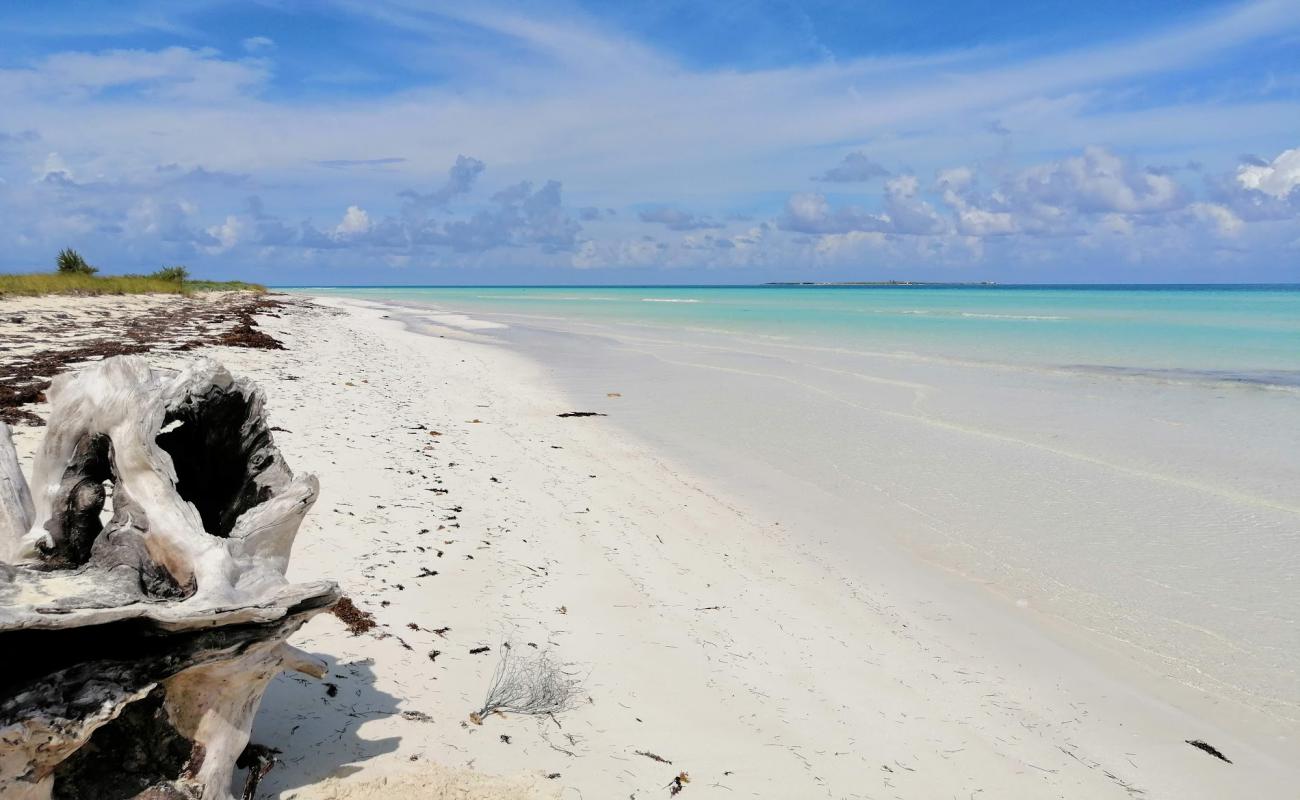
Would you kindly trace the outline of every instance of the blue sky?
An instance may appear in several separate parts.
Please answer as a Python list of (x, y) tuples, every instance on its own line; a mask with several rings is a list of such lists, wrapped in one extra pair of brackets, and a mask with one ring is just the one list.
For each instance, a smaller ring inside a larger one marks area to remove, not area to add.
[(1300, 281), (1300, 0), (1249, 2), (762, 2), (544, 2), (507, 4), (361, 0), (163, 3), (125, 2), (7, 3), (0, 16), (0, 270), (47, 269), (59, 248), (72, 245), (107, 272), (141, 271), (180, 262), (207, 276), (252, 278), (278, 284), (449, 283), (749, 282), (788, 279), (909, 279), (1053, 282)]

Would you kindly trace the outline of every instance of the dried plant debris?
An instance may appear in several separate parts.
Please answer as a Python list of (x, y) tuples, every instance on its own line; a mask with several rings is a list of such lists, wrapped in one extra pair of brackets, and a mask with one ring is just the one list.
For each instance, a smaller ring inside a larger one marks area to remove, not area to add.
[(672, 761), (652, 752), (648, 751), (636, 750), (634, 753), (641, 756), (646, 757), (657, 762), (671, 765)]
[(572, 411), (558, 414), (555, 416), (562, 418), (572, 418), (595, 417), (599, 416), (601, 417), (608, 416), (607, 414), (599, 412), (583, 411)]
[(1186, 743), (1211, 755), (1229, 764), (1234, 763), (1226, 757), (1223, 753), (1213, 746), (1201, 740), (1192, 739), (1194, 740), (1185, 740)]
[(668, 784), (669, 796), (675, 796), (681, 792), (690, 781), (688, 772), (682, 771)]
[(547, 651), (533, 652), (511, 648), (503, 648), (483, 705), (480, 709), (470, 714), (470, 721), (480, 725), (491, 714), (555, 715), (571, 709), (576, 706), (582, 692), (580, 682), (566, 666), (553, 660)]
[(178, 297), (129, 317), (115, 318), (96, 325), (97, 338), (88, 342), (71, 335), (81, 323), (55, 317), (44, 319), (34, 316), (33, 336), (41, 336), (41, 349), (10, 360), (0, 381), (0, 420), (12, 424), (44, 425), (44, 420), (24, 406), (45, 401), (44, 393), (53, 377), (76, 364), (117, 356), (159, 352), (182, 352), (213, 345), (267, 349), (285, 349), (282, 343), (256, 328), (253, 315), (287, 307), (287, 303), (260, 295), (236, 293), (221, 301)]
[(332, 610), (333, 614), (341, 620), (353, 635), (359, 635), (375, 628), (377, 624), (372, 614), (359, 609), (348, 596), (343, 596)]

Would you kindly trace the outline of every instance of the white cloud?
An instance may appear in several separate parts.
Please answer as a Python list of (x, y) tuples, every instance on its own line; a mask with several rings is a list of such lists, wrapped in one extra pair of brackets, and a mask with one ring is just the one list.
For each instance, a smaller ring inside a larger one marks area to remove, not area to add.
[[(418, 40), (421, 64), (436, 63), (440, 78), (386, 93), (294, 97), (262, 92), (275, 66), (267, 59), (203, 49), (123, 50), (55, 55), (0, 72), (0, 104), (36, 136), (0, 173), (29, 194), (0, 193), (0, 209), (38, 239), (44, 224), (78, 224), (127, 249), (135, 232), (226, 250), (242, 247), (321, 249), (373, 248), (387, 259), (407, 252), (418, 264), (436, 250), (528, 263), (539, 254), (640, 264), (666, 258), (689, 230), (731, 223), (729, 207), (770, 219), (770, 197), (830, 176), (824, 193), (794, 193), (770, 228), (692, 240), (701, 249), (714, 241), (717, 259), (795, 257), (836, 235), (839, 252), (887, 241), (908, 258), (939, 250), (953, 259), (983, 250), (1004, 254), (1032, 239), (1120, 231), (1142, 248), (1161, 225), (1187, 236), (1194, 220), (1209, 233), (1251, 242), (1256, 223), (1290, 225), (1300, 204), (1286, 198), (1300, 180), (1300, 149), (1227, 175), (1236, 196), (1197, 195), (1193, 176), (1148, 172), (1125, 155), (1159, 144), (1158, 163), (1202, 159), (1223, 173), (1225, 147), (1278, 148), (1295, 142), (1293, 97), (1173, 103), (1165, 92), (1143, 92), (1143, 82), (1300, 28), (1300, 20), (1279, 2), (1254, 2), (1167, 31), (1031, 59), (990, 49), (898, 58), (847, 59), (747, 71), (701, 69), (586, 22), (465, 7), (433, 9), (414, 0), (339, 0), (357, 13), (374, 15)], [(577, 205), (621, 210), (584, 233), (559, 200), (559, 182), (486, 200), (475, 191), (484, 162), (456, 155), (469, 150), (492, 164), (498, 184), (559, 177)], [(252, 186), (194, 185), (147, 183), (160, 164), (204, 165), (205, 175), (230, 174)], [(648, 198), (664, 201), (664, 209), (707, 208), (717, 216), (651, 214), (662, 242), (637, 238), (646, 228), (627, 207)], [(131, 203), (150, 190), (158, 201), (152, 224), (116, 230)], [(439, 33), (447, 15), (472, 25), (483, 46), (461, 49)], [(27, 170), (48, 150), (55, 154), (35, 171), (39, 178), (79, 175), (87, 187), (35, 186)], [(230, 215), (255, 190), (282, 216)], [(131, 198), (87, 200), (91, 187), (133, 186)], [(252, 36), (242, 43), (247, 53), (290, 57)], [(367, 214), (411, 187), (398, 215)], [(340, 167), (383, 163), (388, 168), (343, 176)], [(1002, 120), (1015, 136), (990, 136), (988, 119)], [(883, 177), (884, 164), (896, 177), (884, 183), (856, 185), (847, 180)], [(202, 196), (206, 219), (179, 204)], [(923, 188), (909, 169), (937, 179)], [(297, 220), (326, 219), (320, 231)]]
[(45, 158), (41, 166), (35, 170), (37, 176), (37, 180), (44, 180), (51, 177), (61, 177), (70, 180), (73, 178), (71, 170), (60, 154), (56, 152), (51, 152)]
[(1222, 205), (1211, 203), (1198, 202), (1190, 205), (1187, 210), (1197, 222), (1210, 225), (1219, 236), (1226, 237), (1234, 237), (1240, 234), (1244, 223), (1232, 210)]
[(269, 75), (267, 63), (254, 59), (235, 61), (222, 58), (219, 52), (210, 48), (195, 49), (170, 47), (160, 50), (111, 50), (100, 52), (66, 52), (50, 55), (29, 68), (0, 70), (0, 98), (34, 100), (44, 104), (53, 101), (86, 101), (108, 90), (119, 91), (124, 99), (130, 96), (158, 99), (189, 100), (208, 105), (238, 97), (261, 84)]
[(216, 240), (216, 244), (211, 249), (217, 252), (228, 250), (240, 244), (249, 229), (246, 223), (242, 218), (232, 215), (228, 215), (222, 224), (207, 228), (207, 233)]
[(1073, 208), (1087, 212), (1143, 213), (1169, 210), (1184, 204), (1184, 191), (1172, 176), (1143, 171), (1102, 147), (1088, 146), (1081, 155), (1031, 168), (1020, 173), (1013, 185), (1014, 190), (1026, 196), (1059, 208)]
[(351, 205), (347, 209), (340, 223), (335, 229), (335, 235), (342, 237), (349, 237), (361, 235), (367, 233), (371, 230), (371, 221), (367, 212), (356, 205)]
[(1300, 183), (1300, 148), (1294, 148), (1282, 152), (1271, 163), (1260, 165), (1249, 164), (1238, 167), (1236, 179), (1243, 188), (1259, 191), (1276, 198), (1286, 198)]

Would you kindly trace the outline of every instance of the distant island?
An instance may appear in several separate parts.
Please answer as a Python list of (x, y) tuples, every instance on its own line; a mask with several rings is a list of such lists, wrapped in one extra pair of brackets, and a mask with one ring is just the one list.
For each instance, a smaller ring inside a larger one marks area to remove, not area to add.
[(888, 280), (889, 281), (851, 281), (833, 282), (811, 281), (781, 281), (767, 282), (761, 285), (768, 286), (821, 286), (825, 287), (846, 286), (994, 286), (999, 284), (992, 281), (964, 282), (937, 282)]

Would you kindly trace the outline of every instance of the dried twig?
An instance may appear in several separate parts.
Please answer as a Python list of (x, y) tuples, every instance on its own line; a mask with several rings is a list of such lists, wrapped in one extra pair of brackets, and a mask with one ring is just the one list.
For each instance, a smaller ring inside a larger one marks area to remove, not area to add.
[(469, 716), (475, 724), (481, 724), (488, 715), (495, 713), (512, 713), (530, 715), (554, 715), (574, 708), (582, 690), (577, 679), (561, 664), (554, 662), (547, 651), (532, 653), (503, 646), (483, 707)]

